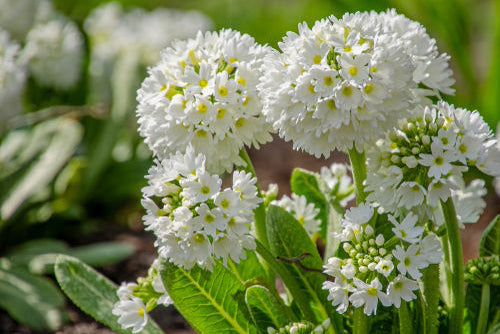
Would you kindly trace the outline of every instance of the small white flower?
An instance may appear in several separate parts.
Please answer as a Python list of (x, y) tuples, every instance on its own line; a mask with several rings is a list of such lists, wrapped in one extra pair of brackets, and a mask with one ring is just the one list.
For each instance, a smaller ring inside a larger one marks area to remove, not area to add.
[(306, 197), (303, 195), (299, 195), (292, 193), (291, 198), (285, 195), (278, 201), (274, 201), (271, 203), (283, 207), (287, 211), (293, 214), (296, 219), (302, 224), (310, 236), (312, 236), (320, 230), (320, 220), (316, 218), (320, 211), (313, 203), (308, 203)]
[(346, 312), (348, 308), (349, 304), (349, 293), (354, 289), (348, 284), (339, 284), (329, 281), (325, 281), (322, 287), (329, 292), (327, 299), (332, 301), (332, 305), (336, 307), (336, 311), (342, 314)]
[(387, 294), (390, 299), (395, 307), (399, 308), (401, 304), (401, 299), (408, 302), (409, 301), (416, 299), (416, 295), (412, 292), (418, 289), (418, 285), (416, 281), (409, 279), (402, 275), (398, 275), (394, 280), (390, 282), (388, 287)]
[(381, 259), (375, 267), (375, 270), (380, 273), (384, 275), (386, 277), (388, 277), (392, 271), (394, 267), (394, 265), (392, 261), (383, 259), (382, 261)]
[(455, 152), (445, 151), (443, 146), (437, 142), (433, 142), (431, 146), (432, 154), (420, 154), (420, 158), (419, 162), (421, 165), (430, 167), (428, 172), (428, 176), (438, 178), (447, 174), (451, 171), (452, 167), (450, 162), (454, 160), (455, 156)]
[(428, 202), (431, 206), (435, 206), (439, 205), (440, 201), (446, 201), (450, 197), (451, 193), (449, 184), (443, 179), (434, 179), (429, 185), (428, 192), (427, 190), (428, 196)]
[(163, 304), (161, 305), (167, 306), (171, 305), (174, 303), (172, 299), (169, 295), (164, 285), (162, 278), (160, 274), (157, 274), (153, 279), (152, 284), (153, 288), (157, 293), (161, 293), (162, 294), (160, 298), (158, 300), (158, 304)]
[(379, 299), (383, 306), (390, 306), (391, 302), (389, 298), (385, 293), (381, 291), (382, 286), (378, 278), (373, 279), (369, 285), (357, 278), (353, 278), (355, 286), (355, 290), (349, 298), (349, 300), (353, 305), (355, 307), (360, 307), (364, 305), (364, 314), (369, 315), (376, 314)]
[(368, 222), (372, 218), (374, 211), (373, 207), (368, 204), (364, 203), (360, 203), (357, 207), (353, 207), (346, 212), (344, 219), (349, 222), (353, 224), (364, 224)]
[(220, 178), (216, 175), (212, 175), (206, 172), (201, 172), (203, 173), (199, 173), (197, 178), (193, 180), (184, 180), (180, 183), (184, 188), (182, 194), (190, 204), (193, 204), (205, 201), (213, 196), (219, 192), (222, 182)]
[(418, 216), (411, 213), (409, 213), (403, 220), (400, 224), (392, 215), (389, 215), (389, 219), (394, 226), (392, 230), (396, 236), (410, 243), (415, 243), (419, 241), (424, 229), (422, 226), (418, 226), (416, 225), (418, 221)]
[(410, 181), (412, 182), (403, 182), (400, 186), (398, 190), (400, 195), (399, 204), (409, 209), (419, 205), (423, 203), (425, 199), (427, 193), (424, 187), (416, 182)]
[(419, 270), (425, 266), (420, 256), (416, 253), (419, 251), (419, 244), (411, 244), (406, 250), (401, 246), (397, 244), (395, 248), (392, 253), (395, 258), (399, 261), (397, 268), (402, 275), (404, 275), (408, 272), (410, 276), (415, 279), (419, 279), (422, 274)]
[(420, 241), (419, 245), (419, 249), (417, 253), (419, 256), (421, 261), (425, 264), (437, 264), (441, 262), (443, 258), (443, 252), (440, 239), (433, 233), (427, 235)]
[(143, 302), (140, 298), (136, 297), (131, 297), (133, 298), (118, 301), (113, 307), (112, 313), (118, 317), (118, 322), (122, 327), (127, 328), (132, 328), (132, 333), (139, 333), (146, 325), (148, 320), (148, 316)]

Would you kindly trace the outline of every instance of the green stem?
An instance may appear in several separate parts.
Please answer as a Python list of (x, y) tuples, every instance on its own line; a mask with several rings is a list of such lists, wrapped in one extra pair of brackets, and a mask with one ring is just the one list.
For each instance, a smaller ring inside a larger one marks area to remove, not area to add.
[(316, 318), (314, 313), (310, 305), (310, 296), (306, 294), (296, 282), (293, 277), (291, 277), (286, 268), (282, 263), (278, 262), (269, 250), (258, 240), (256, 240), (256, 250), (259, 255), (263, 258), (272, 269), (275, 272), (279, 275), (293, 297), (299, 308), (302, 312), (306, 320), (312, 321), (314, 323), (316, 322)]
[(400, 332), (402, 334), (411, 334), (412, 332), (412, 322), (408, 309), (407, 304), (408, 303), (402, 300), (401, 303), (399, 310), (399, 314)]
[(355, 308), (353, 314), (353, 329), (352, 333), (355, 334), (368, 334), (368, 317), (365, 315), (362, 307), (358, 307), (360, 308)]
[(476, 334), (482, 334), (486, 333), (488, 319), (490, 300), (490, 284), (482, 284), (481, 301), (480, 308), (477, 327), (476, 330)]
[(351, 148), (348, 152), (351, 164), (354, 181), (356, 192), (356, 198), (357, 204), (364, 202), (366, 198), (366, 194), (364, 190), (364, 186), (363, 183), (366, 178), (367, 173), (366, 170), (366, 160), (364, 151), (361, 153), (357, 151), (355, 147)]
[(425, 326), (424, 326), (426, 334), (437, 334), (438, 330), (438, 309), (440, 293), (439, 292), (439, 287), (440, 283), (439, 278), (439, 264), (432, 264), (423, 270), (423, 276), (422, 280), (423, 284), (423, 309), (423, 318), (425, 322)]
[(450, 309), (450, 319), (449, 334), (459, 334), (463, 333), (463, 316), (465, 300), (464, 271), (462, 246), (456, 211), (451, 197), (445, 202), (441, 201), (441, 204), (446, 225), (449, 244), (450, 258), (449, 257), (451, 271), (452, 275), (451, 280), (448, 284), (452, 303)]
[[(269, 244), (267, 236), (266, 219), (265, 205), (262, 201), (259, 206), (254, 210), (255, 218), (255, 230), (257, 238), (260, 242), (264, 244), (264, 246), (268, 248)], [(250, 173), (256, 178), (257, 178), (256, 172), (246, 149), (243, 147), (240, 152), (240, 156), (246, 163), (245, 170)], [(261, 188), (257, 181), (258, 196), (262, 198)]]

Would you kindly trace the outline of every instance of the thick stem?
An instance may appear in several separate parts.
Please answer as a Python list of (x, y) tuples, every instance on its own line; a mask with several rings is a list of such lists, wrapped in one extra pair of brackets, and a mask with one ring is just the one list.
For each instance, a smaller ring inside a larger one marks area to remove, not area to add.
[(355, 308), (353, 314), (353, 329), (352, 333), (355, 334), (368, 334), (368, 317), (365, 315), (362, 307), (358, 307), (360, 308)]
[(483, 284), (482, 286), (481, 299), (480, 309), (479, 313), (478, 322), (476, 330), (476, 334), (482, 334), (486, 333), (487, 326), (490, 301), (490, 285), (488, 284)]
[(366, 198), (366, 194), (364, 190), (364, 186), (363, 183), (366, 178), (367, 173), (366, 170), (366, 160), (364, 152), (361, 153), (357, 151), (355, 147), (351, 148), (348, 152), (351, 164), (354, 181), (356, 192), (356, 198), (357, 204), (364, 202)]
[(463, 316), (465, 299), (464, 284), (464, 271), (462, 246), (456, 211), (451, 197), (445, 202), (441, 201), (442, 210), (445, 220), (449, 244), (450, 259), (449, 257), (451, 271), (452, 275), (451, 279), (448, 283), (452, 303), (450, 309), (450, 319), (449, 334), (459, 334), (463, 333)]
[(423, 270), (422, 286), (423, 294), (423, 316), (425, 323), (425, 334), (437, 334), (439, 322), (438, 321), (438, 308), (440, 295), (439, 290), (439, 264), (432, 264)]
[[(255, 217), (255, 230), (257, 238), (267, 249), (269, 245), (267, 236), (266, 221), (266, 217), (265, 206), (262, 201), (259, 206), (255, 209), (254, 213)], [(242, 148), (240, 152), (241, 158), (245, 161), (246, 165), (245, 170), (250, 173), (256, 178), (257, 178), (256, 172), (249, 156), (245, 148)], [(258, 195), (262, 198), (261, 189), (259, 183), (257, 182)]]
[(407, 305), (407, 302), (406, 302), (402, 300), (401, 303), (399, 310), (399, 314), (400, 332), (402, 334), (411, 334), (412, 332), (412, 320), (409, 313)]

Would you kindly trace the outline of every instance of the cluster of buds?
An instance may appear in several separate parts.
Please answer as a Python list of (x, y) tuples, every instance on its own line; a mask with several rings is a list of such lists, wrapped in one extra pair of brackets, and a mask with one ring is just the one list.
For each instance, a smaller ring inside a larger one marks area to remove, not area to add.
[(465, 270), (465, 280), (470, 283), (475, 284), (487, 284), (500, 285), (500, 260), (498, 255), (488, 257), (481, 257), (472, 259), (468, 261)]
[(327, 318), (322, 324), (316, 326), (310, 322), (306, 321), (298, 322), (291, 323), (279, 329), (275, 329), (271, 327), (267, 329), (268, 334), (320, 334), (325, 332), (330, 326), (330, 319)]

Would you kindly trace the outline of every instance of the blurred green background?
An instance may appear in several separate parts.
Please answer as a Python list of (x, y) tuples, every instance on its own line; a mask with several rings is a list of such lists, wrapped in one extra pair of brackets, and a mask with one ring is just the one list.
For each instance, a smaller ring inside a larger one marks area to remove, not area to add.
[[(41, 87), (32, 79), (28, 79), (25, 103), (28, 113), (17, 119), (0, 137), (0, 284), (0, 332), (48, 332), (60, 327), (69, 320), (74, 323), (90, 321), (84, 317), (68, 311), (62, 295), (49, 278), (52, 270), (53, 253), (68, 253), (94, 266), (101, 266), (106, 275), (116, 281), (131, 280), (144, 273), (154, 256), (151, 237), (142, 230), (141, 187), (145, 185), (144, 177), (152, 160), (136, 131), (135, 111), (135, 92), (147, 72), (144, 66), (129, 68), (117, 61), (112, 70), (120, 75), (108, 79), (114, 95), (108, 100), (101, 100), (91, 94), (95, 88), (89, 73), (90, 53), (87, 35), (83, 74), (78, 85), (68, 92)], [(213, 21), (215, 29), (232, 28), (250, 34), (258, 41), (275, 47), (288, 30), (296, 31), (298, 23), (304, 21), (313, 24), (315, 20), (331, 15), (341, 16), (346, 12), (374, 10), (379, 11), (392, 8), (425, 26), (438, 43), (440, 50), (449, 53), (456, 82), (456, 95), (444, 97), (458, 106), (479, 110), (494, 131), (500, 119), (500, 0), (175, 0), (120, 0), (124, 8), (142, 7), (151, 10), (161, 7), (200, 10)], [(317, 169), (327, 162), (290, 151), (292, 146), (277, 140), (263, 149), (263, 153), (253, 151), (258, 174), (267, 182), (272, 179), (285, 189), (291, 169), (297, 165)], [(77, 23), (82, 32), (85, 19), (93, 9), (108, 1), (92, 0), (53, 0), (55, 7)], [(490, 193), (485, 216), (492, 216), (500, 209), (489, 179)], [(280, 149), (286, 157), (280, 166), (269, 166), (266, 154), (273, 154)], [(175, 332), (176, 320), (172, 315), (162, 325), (171, 333)], [(77, 332), (75, 328), (69, 328), (67, 333)], [(49, 318), (47, 310), (55, 312)]]

